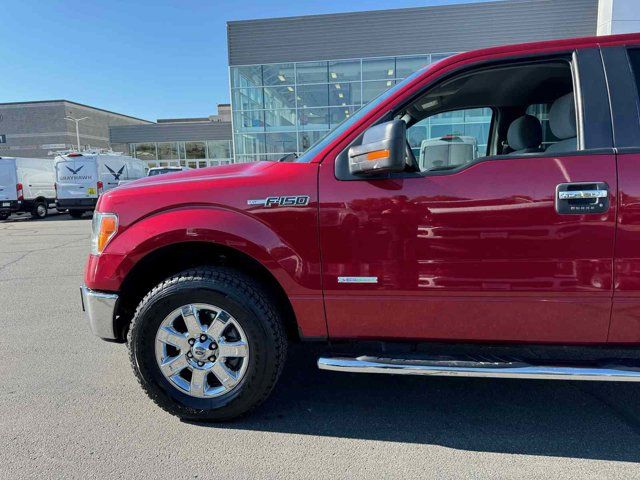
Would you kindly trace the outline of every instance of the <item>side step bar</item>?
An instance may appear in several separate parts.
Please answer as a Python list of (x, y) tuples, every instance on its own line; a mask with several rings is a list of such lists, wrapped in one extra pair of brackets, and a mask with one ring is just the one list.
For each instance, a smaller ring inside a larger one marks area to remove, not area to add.
[(358, 373), (374, 373), (408, 375), (478, 377), (537, 379), (573, 380), (590, 381), (613, 381), (640, 382), (640, 366), (621, 366), (611, 365), (581, 366), (577, 365), (567, 366), (535, 365), (518, 361), (466, 360), (430, 358), (432, 359), (402, 359), (384, 358), (369, 356), (361, 356), (356, 358), (338, 357), (319, 357), (318, 362), (319, 369), (332, 371)]

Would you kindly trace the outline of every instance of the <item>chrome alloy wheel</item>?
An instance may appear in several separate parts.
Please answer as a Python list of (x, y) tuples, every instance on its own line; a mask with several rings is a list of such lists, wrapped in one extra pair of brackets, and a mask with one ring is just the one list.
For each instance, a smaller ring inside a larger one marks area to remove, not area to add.
[(199, 398), (213, 398), (229, 393), (240, 383), (247, 371), (249, 359), (249, 347), (246, 335), (239, 323), (226, 311), (216, 306), (207, 304), (189, 304), (172, 311), (162, 322), (157, 332), (155, 340), (155, 352), (157, 364), (165, 378), (177, 389), (191, 396)]

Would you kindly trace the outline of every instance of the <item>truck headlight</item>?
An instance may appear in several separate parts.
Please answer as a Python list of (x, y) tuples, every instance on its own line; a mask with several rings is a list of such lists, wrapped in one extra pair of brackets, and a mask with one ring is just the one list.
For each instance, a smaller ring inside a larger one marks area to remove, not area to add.
[(110, 240), (116, 235), (118, 227), (118, 218), (116, 214), (108, 213), (101, 213), (95, 212), (93, 216), (92, 225), (91, 248), (91, 254), (96, 255), (100, 255)]

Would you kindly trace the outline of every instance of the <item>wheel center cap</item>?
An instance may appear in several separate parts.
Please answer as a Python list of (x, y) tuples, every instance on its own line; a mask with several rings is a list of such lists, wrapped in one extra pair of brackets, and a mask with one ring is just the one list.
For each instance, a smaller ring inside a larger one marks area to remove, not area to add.
[(209, 353), (210, 355), (209, 346), (211, 342), (209, 339), (203, 342), (198, 340), (194, 344), (191, 349), (192, 354), (195, 359), (200, 360), (205, 360)]

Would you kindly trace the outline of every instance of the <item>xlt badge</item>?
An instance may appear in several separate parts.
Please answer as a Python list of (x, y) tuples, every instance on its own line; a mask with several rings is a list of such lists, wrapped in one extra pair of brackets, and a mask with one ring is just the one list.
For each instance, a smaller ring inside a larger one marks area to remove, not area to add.
[(269, 208), (275, 206), (305, 206), (309, 204), (310, 197), (307, 195), (296, 195), (292, 196), (271, 196), (264, 199), (258, 199), (248, 200), (247, 203), (248, 205), (257, 206), (264, 206), (265, 208)]

